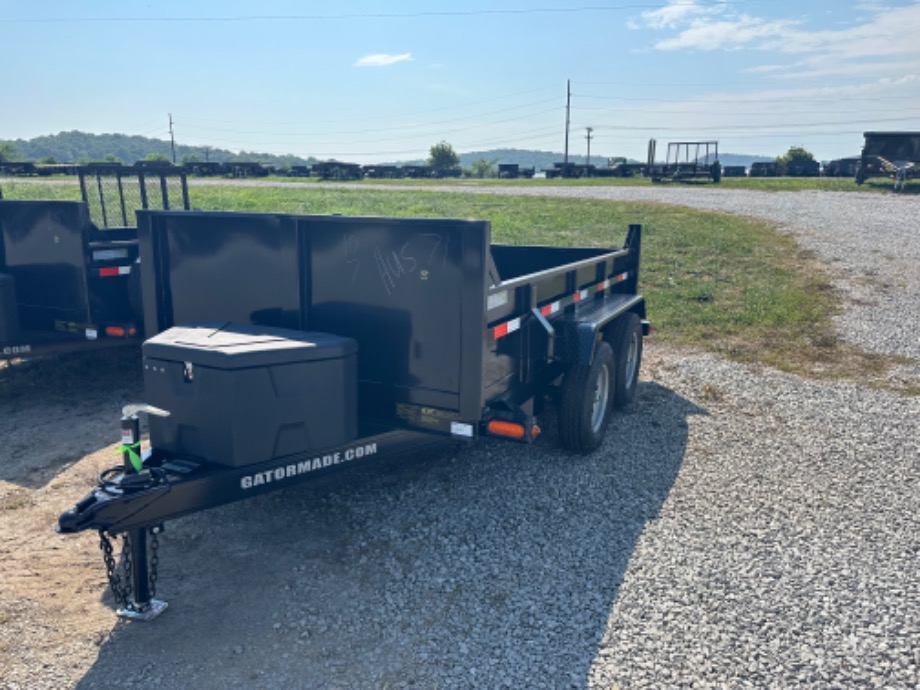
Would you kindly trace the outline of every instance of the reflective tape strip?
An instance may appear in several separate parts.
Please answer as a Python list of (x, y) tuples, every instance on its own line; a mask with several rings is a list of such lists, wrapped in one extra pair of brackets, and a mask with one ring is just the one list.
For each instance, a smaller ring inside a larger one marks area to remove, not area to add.
[(521, 321), (520, 317), (507, 322), (499, 325), (494, 328), (493, 333), (496, 340), (520, 329)]
[(120, 266), (116, 267), (107, 267), (98, 269), (100, 277), (109, 277), (121, 275), (128, 275), (131, 271), (131, 266)]
[(557, 301), (550, 304), (544, 305), (541, 309), (541, 314), (544, 316), (548, 316), (559, 311), (561, 307), (561, 303)]
[[(588, 299), (592, 292), (603, 292), (615, 284), (625, 281), (629, 276), (629, 272), (624, 272), (598, 283), (593, 286), (574, 293), (570, 296), (540, 307), (540, 313), (544, 316), (549, 316), (572, 304), (575, 304)], [(521, 325), (521, 316), (512, 320), (494, 327), (493, 335), (496, 340), (518, 330)]]

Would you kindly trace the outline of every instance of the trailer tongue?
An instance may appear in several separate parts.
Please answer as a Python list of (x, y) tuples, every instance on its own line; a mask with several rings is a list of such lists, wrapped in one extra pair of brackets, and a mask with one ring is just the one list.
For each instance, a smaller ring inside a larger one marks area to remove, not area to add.
[[(590, 452), (601, 446), (613, 409), (629, 403), (635, 394), (647, 325), (644, 298), (637, 292), (642, 227), (631, 226), (622, 249), (492, 246), (488, 221), (139, 211), (139, 250), (143, 261), (145, 405), (127, 410), (122, 422), (123, 464), (102, 474), (97, 487), (58, 519), (59, 533), (99, 530), (109, 581), (123, 616), (149, 619), (166, 605), (156, 599), (157, 534), (166, 521), (364, 463), (458, 439), (491, 435), (531, 444), (540, 432), (537, 417), (547, 394), (557, 397), (560, 442), (571, 451)], [(116, 569), (110, 537), (126, 534), (125, 570)], [(150, 447), (141, 450), (138, 412), (150, 413)]]

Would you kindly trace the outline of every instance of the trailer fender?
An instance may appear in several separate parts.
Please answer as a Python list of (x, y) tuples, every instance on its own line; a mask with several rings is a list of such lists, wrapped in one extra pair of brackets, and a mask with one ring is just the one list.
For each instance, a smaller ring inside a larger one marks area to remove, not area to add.
[(636, 313), (642, 320), (645, 316), (645, 307), (644, 298), (639, 295), (610, 295), (581, 308), (571, 316), (558, 320), (556, 354), (555, 359), (566, 364), (579, 364), (588, 366), (592, 364), (597, 341), (603, 340), (606, 329), (622, 315), (628, 312)]
[(557, 352), (557, 359), (569, 364), (578, 364), (589, 366), (593, 363), (595, 346), (599, 339), (599, 331), (593, 324), (582, 322), (573, 324), (562, 331), (561, 344)]

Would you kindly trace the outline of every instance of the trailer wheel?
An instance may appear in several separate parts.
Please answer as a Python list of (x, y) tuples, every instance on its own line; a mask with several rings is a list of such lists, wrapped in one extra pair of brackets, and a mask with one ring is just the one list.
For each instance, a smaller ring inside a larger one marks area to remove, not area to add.
[(607, 342), (601, 341), (596, 348), (591, 366), (575, 365), (564, 375), (559, 406), (559, 424), (560, 442), (563, 447), (583, 453), (589, 453), (600, 446), (609, 423), (615, 379), (615, 362), (613, 350)]
[(631, 403), (634, 398), (637, 389), (642, 356), (643, 340), (641, 321), (635, 313), (629, 312), (618, 319), (609, 335), (609, 341), (614, 351), (615, 365), (615, 372), (613, 394), (613, 404), (615, 408), (621, 408)]

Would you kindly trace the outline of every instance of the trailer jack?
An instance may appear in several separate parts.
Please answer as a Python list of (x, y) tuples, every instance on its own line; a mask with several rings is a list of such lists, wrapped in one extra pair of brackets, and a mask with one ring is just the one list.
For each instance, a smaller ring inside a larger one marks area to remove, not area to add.
[[(159, 545), (158, 536), (163, 530), (162, 525), (148, 529), (138, 529), (125, 533), (121, 564), (117, 564), (113, 552), (112, 541), (103, 529), (99, 530), (101, 548), (109, 585), (118, 606), (116, 613), (120, 617), (132, 620), (148, 621), (154, 619), (167, 608), (168, 604), (164, 601), (155, 598), (159, 559), (158, 553)], [(148, 530), (150, 538), (150, 551), (148, 560)]]
[[(148, 528), (136, 528), (125, 532), (121, 563), (117, 564), (113, 551), (112, 541), (104, 528), (99, 529), (100, 543), (108, 581), (118, 607), (116, 614), (125, 619), (149, 621), (155, 618), (167, 608), (167, 602), (155, 598), (159, 559), (159, 535), (163, 530), (163, 524)], [(106, 492), (111, 482), (107, 476), (113, 472), (120, 475), (118, 484), (120, 492), (126, 493), (153, 485), (157, 481), (150, 470), (144, 469), (140, 451), (140, 424), (137, 412), (144, 412), (165, 416), (169, 413), (147, 405), (129, 405), (124, 408), (121, 427), (123, 465), (101, 473), (98, 482), (101, 489)], [(148, 532), (150, 538), (148, 551)]]

